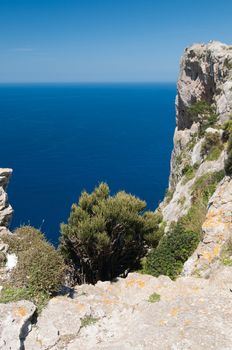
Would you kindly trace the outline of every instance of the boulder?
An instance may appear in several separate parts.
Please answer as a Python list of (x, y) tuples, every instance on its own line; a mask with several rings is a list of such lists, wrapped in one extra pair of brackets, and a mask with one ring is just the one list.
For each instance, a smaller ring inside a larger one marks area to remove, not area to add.
[(31, 319), (36, 309), (35, 305), (28, 301), (19, 301), (19, 302), (4, 304), (0, 304), (0, 350), (19, 350), (23, 349), (23, 342), (29, 331), (31, 326)]

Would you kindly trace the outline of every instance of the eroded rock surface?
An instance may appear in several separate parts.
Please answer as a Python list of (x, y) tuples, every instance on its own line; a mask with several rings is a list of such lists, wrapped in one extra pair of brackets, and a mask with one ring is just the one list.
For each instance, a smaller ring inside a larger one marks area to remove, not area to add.
[(7, 194), (5, 191), (9, 181), (12, 171), (11, 169), (4, 168), (0, 168), (0, 234), (4, 231), (5, 231), (11, 219), (13, 210), (11, 206), (9, 205), (8, 200)]
[[(76, 286), (73, 299), (66, 297), (53, 298), (39, 317), (37, 324), (29, 334), (25, 342), (25, 350), (68, 350), (121, 349), (126, 350), (130, 349), (147, 350), (199, 350), (203, 349), (224, 350), (231, 350), (232, 338), (231, 328), (232, 324), (232, 272), (232, 267), (223, 267), (212, 275), (210, 279), (187, 277), (182, 277), (173, 282), (167, 277), (161, 276), (157, 278), (151, 276), (132, 273), (125, 279), (118, 279), (115, 283), (105, 282), (99, 282), (94, 286), (88, 285)], [(149, 302), (149, 298), (155, 292), (161, 299), (153, 303)]]
[(31, 319), (34, 313), (36, 308), (35, 308), (34, 304), (28, 301), (18, 301), (20, 302), (5, 304), (0, 304), (0, 350), (19, 350), (23, 349), (23, 342), (29, 331), (31, 326)]
[(223, 249), (225, 244), (232, 235), (232, 181), (230, 177), (225, 177), (218, 186), (214, 194), (210, 200), (207, 215), (202, 227), (203, 233), (203, 239), (194, 253), (187, 261), (184, 266), (183, 274), (186, 275), (196, 274), (207, 277), (213, 268), (217, 267)]

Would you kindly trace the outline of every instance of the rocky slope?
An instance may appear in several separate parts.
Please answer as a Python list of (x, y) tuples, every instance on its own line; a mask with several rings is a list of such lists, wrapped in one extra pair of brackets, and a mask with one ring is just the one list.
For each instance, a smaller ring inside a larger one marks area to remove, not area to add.
[[(180, 74), (177, 86), (176, 109), (176, 127), (174, 137), (174, 148), (172, 153), (170, 178), (169, 183), (169, 195), (171, 192), (171, 199), (166, 198), (160, 206), (164, 221), (169, 225), (172, 221), (176, 222), (189, 211), (193, 203), (193, 188), (198, 180), (210, 173), (216, 173), (224, 169), (224, 164), (226, 157), (226, 144), (221, 145), (218, 149), (218, 154), (211, 157), (202, 154), (202, 146), (207, 138), (213, 134), (217, 134), (220, 141), (223, 134), (223, 124), (232, 117), (232, 46), (228, 46), (218, 42), (212, 42), (206, 45), (196, 44), (186, 50), (181, 61)], [(194, 273), (205, 275), (209, 274), (212, 266), (216, 264), (223, 250), (224, 245), (228, 239), (231, 231), (232, 196), (232, 183), (230, 178), (226, 177), (219, 183), (213, 196), (208, 203), (208, 209), (202, 227), (203, 239), (193, 256), (186, 262), (183, 273), (185, 275), (190, 275)], [(210, 112), (203, 110), (208, 108)], [(203, 117), (205, 125), (202, 123)], [(203, 107), (200, 105), (204, 102)]]
[[(77, 286), (66, 295), (53, 298), (37, 318), (35, 312), (35, 308), (30, 302), (22, 301), (5, 305), (0, 303), (0, 349), (50, 350), (129, 349), (199, 350), (203, 349), (228, 350), (232, 348), (232, 265), (232, 250), (225, 256), (225, 250), (231, 238), (232, 188), (232, 179), (224, 174), (224, 163), (227, 157), (227, 143), (223, 138), (225, 122), (230, 119), (232, 112), (232, 47), (216, 42), (212, 42), (206, 45), (197, 44), (185, 50), (181, 65), (176, 102), (176, 126), (171, 164), (171, 170), (168, 193), (159, 208), (167, 229), (171, 224), (186, 216), (194, 206), (195, 210), (192, 224), (199, 224), (202, 234), (202, 238), (194, 254), (186, 261), (181, 276), (175, 282), (164, 276), (155, 277), (133, 273), (124, 279), (119, 278), (113, 282), (98, 282), (95, 286), (89, 285)], [(1, 169), (0, 183), (2, 194), (0, 217), (0, 225), (7, 226), (11, 213), (11, 207), (7, 206), (5, 188), (10, 171)]]

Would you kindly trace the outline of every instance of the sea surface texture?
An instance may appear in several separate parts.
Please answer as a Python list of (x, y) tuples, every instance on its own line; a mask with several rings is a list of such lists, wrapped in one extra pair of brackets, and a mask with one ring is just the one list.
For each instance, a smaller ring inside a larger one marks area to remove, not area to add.
[(176, 84), (111, 84), (67, 85), (0, 85), (0, 147), (0, 167), (12, 167), (14, 171), (8, 190), (9, 200), (14, 209), (14, 217), (11, 225), (12, 229), (23, 224), (30, 224), (42, 230), (50, 241), (57, 243), (59, 234), (59, 224), (67, 219), (72, 202), (77, 201), (82, 190), (92, 191), (99, 182), (107, 181), (113, 193), (122, 189), (146, 200), (149, 209), (154, 209), (163, 196), (168, 184), (169, 166), (175, 120), (174, 102), (176, 91)]

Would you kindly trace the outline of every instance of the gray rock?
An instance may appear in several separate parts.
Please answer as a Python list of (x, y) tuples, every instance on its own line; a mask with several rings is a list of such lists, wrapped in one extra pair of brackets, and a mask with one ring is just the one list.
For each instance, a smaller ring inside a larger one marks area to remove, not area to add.
[(8, 199), (7, 195), (5, 191), (7, 187), (12, 171), (11, 169), (4, 168), (0, 168), (0, 226), (7, 227), (9, 224), (11, 220), (13, 210), (11, 206), (8, 203)]
[(26, 301), (18, 301), (20, 302), (5, 304), (0, 304), (0, 350), (22, 350), (23, 342), (29, 331), (31, 318), (35, 312), (36, 308), (32, 302)]
[[(75, 287), (74, 300), (65, 298), (54, 298), (52, 302), (43, 312), (36, 327), (28, 336), (25, 342), (25, 350), (39, 350), (43, 349), (60, 350), (86, 350), (121, 349), (126, 350), (130, 349), (151, 350), (180, 350), (231, 349), (232, 339), (231, 329), (232, 325), (232, 299), (230, 289), (232, 285), (232, 267), (221, 268), (208, 279), (189, 277), (178, 278), (175, 282), (164, 276), (157, 278), (151, 276), (132, 273), (125, 279), (118, 278), (115, 282), (100, 282), (95, 285), (84, 285)], [(81, 328), (78, 319), (85, 317), (90, 314), (93, 321)], [(160, 294), (160, 301), (149, 303), (149, 296), (154, 293)], [(83, 307), (74, 308), (75, 303)], [(98, 310), (105, 310), (102, 314)]]

